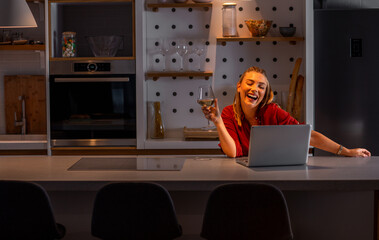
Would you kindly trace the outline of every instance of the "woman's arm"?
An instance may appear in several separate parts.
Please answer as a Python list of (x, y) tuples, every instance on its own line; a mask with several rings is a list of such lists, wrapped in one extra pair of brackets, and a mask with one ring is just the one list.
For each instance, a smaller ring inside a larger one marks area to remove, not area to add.
[(219, 137), (221, 147), (224, 153), (229, 157), (236, 157), (237, 153), (235, 142), (228, 132), (222, 119), (221, 116), (218, 106), (218, 101), (216, 98), (215, 101), (214, 107), (210, 107), (202, 106), (202, 109), (204, 114), (206, 118), (214, 123), (217, 129)]
[(217, 129), (219, 137), (221, 147), (224, 153), (229, 157), (236, 157), (237, 154), (236, 147), (235, 143), (233, 139), (228, 132), (223, 121), (221, 117), (219, 117), (214, 123)]
[(325, 151), (330, 152), (336, 154), (339, 152), (341, 146), (342, 147), (342, 151), (338, 154), (345, 156), (358, 157), (366, 157), (371, 156), (371, 154), (368, 150), (361, 148), (350, 149), (346, 148), (339, 144), (338, 144), (322, 134), (316, 131), (312, 130), (311, 134), (310, 145)]

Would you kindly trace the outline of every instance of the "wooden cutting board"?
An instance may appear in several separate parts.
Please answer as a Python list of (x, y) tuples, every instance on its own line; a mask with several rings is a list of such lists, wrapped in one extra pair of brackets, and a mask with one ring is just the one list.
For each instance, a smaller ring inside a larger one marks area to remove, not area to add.
[(301, 119), (301, 110), (302, 106), (303, 92), (304, 78), (302, 75), (298, 75), (297, 83), (296, 86), (295, 97), (293, 107), (293, 117), (300, 122), (302, 122)]
[(188, 141), (210, 140), (214, 140), (214, 141), (218, 140), (218, 134), (217, 129), (205, 130), (201, 128), (190, 128), (184, 127), (183, 131), (185, 140)]
[(299, 71), (302, 60), (302, 58), (298, 58), (295, 63), (295, 65), (292, 74), (288, 97), (286, 111), (293, 115), (293, 107), (295, 96), (296, 91), (296, 87), (298, 76)]
[(24, 96), (25, 100), (26, 123), (26, 134), (46, 134), (46, 87), (45, 76), (41, 75), (9, 75), (4, 77), (4, 95), (5, 97), (4, 102), (5, 106), (6, 134), (21, 134), (21, 126), (15, 126), (15, 113), (16, 111), (17, 120), (22, 121), (22, 102), (19, 98), (19, 96)]

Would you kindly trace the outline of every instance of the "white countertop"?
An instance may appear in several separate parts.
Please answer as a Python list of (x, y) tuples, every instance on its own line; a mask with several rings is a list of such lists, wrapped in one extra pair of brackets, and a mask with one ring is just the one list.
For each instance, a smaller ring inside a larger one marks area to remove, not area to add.
[[(83, 157), (83, 156), (0, 156), (0, 175), (2, 180), (23, 180), (37, 182), (51, 190), (96, 190), (106, 183), (116, 181), (152, 181), (160, 183), (170, 190), (192, 190), (207, 191), (213, 189), (217, 184), (239, 181), (260, 181), (273, 183), (284, 190), (370, 190), (379, 189), (379, 157), (361, 158), (333, 157), (310, 157), (307, 165), (299, 166), (247, 168), (236, 163), (234, 159), (221, 156), (169, 156), (162, 155), (158, 156), (144, 156), (151, 158), (186, 158), (182, 171), (139, 171), (133, 170), (107, 171), (68, 171), (66, 170)], [(93, 158), (134, 158), (137, 156), (84, 156)]]
[(6, 134), (4, 135), (0, 135), (0, 150), (16, 150), (43, 149), (47, 149), (47, 135), (45, 134), (28, 134), (24, 135), (16, 134)]

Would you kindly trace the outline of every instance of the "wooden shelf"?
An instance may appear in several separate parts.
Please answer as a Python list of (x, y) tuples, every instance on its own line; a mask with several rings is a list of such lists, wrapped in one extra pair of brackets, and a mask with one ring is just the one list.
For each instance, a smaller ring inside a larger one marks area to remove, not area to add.
[(131, 60), (135, 60), (135, 57), (50, 57), (50, 61), (77, 61), (98, 60)]
[(291, 43), (289, 44), (296, 44), (297, 41), (304, 41), (304, 37), (217, 37), (217, 42), (221, 43), (224, 47), (226, 44), (226, 42), (236, 42), (236, 41), (240, 42), (255, 41), (272, 41), (270, 42), (277, 41), (286, 41)]
[[(49, 0), (50, 3), (102, 3), (119, 2), (131, 2), (134, 0)], [(45, 1), (43, 0), (37, 0), (40, 1)], [(31, 1), (33, 0), (29, 0)]]
[(24, 45), (0, 45), (0, 50), (27, 50), (44, 51), (45, 49), (45, 45), (31, 45), (28, 44)]
[(156, 12), (160, 9), (158, 8), (204, 8), (205, 11), (207, 11), (212, 7), (212, 3), (199, 3), (189, 2), (187, 3), (165, 3), (151, 4), (147, 4), (148, 9), (149, 8), (152, 8), (153, 11)]
[(213, 72), (195, 72), (189, 71), (191, 72), (147, 72), (146, 75), (147, 78), (151, 78), (155, 81), (159, 79), (161, 77), (199, 77), (203, 77), (207, 80), (211, 77), (213, 76)]

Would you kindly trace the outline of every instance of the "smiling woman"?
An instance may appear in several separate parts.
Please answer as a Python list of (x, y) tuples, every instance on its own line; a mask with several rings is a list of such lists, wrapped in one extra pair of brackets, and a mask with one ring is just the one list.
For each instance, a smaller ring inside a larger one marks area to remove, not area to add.
[[(214, 122), (218, 132), (220, 141), (220, 145), (224, 153), (230, 157), (248, 156), (249, 147), (250, 131), (252, 125), (292, 125), (300, 123), (287, 112), (279, 107), (277, 104), (272, 102), (273, 94), (271, 87), (264, 70), (257, 67), (251, 67), (246, 70), (237, 83), (237, 89), (233, 104), (224, 108), (221, 115), (218, 106), (218, 102), (216, 98), (214, 107), (203, 106), (202, 109), (206, 118)], [(364, 157), (372, 155), (368, 150), (362, 148), (348, 149), (315, 131), (312, 130), (310, 144), (315, 147), (338, 155), (349, 156), (359, 156)]]
[[(272, 102), (273, 97), (273, 93), (269, 82), (267, 78), (265, 70), (261, 69), (257, 67), (251, 67), (247, 69), (241, 77), (237, 84), (237, 91), (235, 95), (234, 100), (233, 109), (239, 126), (241, 126), (241, 112), (250, 112), (256, 115), (257, 111), (264, 106)], [(252, 116), (251, 121), (253, 121), (250, 125), (258, 125), (253, 123), (257, 120), (255, 116)], [(242, 105), (241, 102), (245, 102)]]

